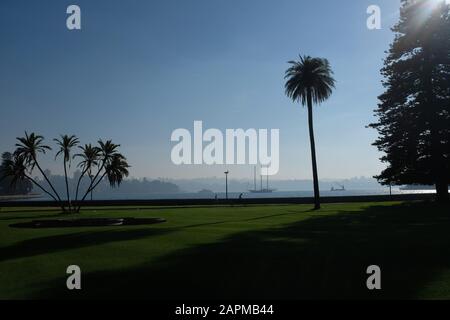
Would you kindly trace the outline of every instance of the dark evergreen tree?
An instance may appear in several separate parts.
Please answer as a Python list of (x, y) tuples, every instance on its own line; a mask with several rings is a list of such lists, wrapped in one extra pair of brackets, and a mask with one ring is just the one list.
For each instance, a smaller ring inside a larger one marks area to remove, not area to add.
[(393, 29), (396, 35), (381, 72), (384, 77), (383, 85), (386, 90), (379, 98), (380, 102), (375, 112), (379, 122), (371, 124), (370, 127), (377, 129), (379, 136), (374, 145), (385, 154), (381, 159), (388, 167), (376, 178), (383, 184), (401, 185), (406, 184), (436, 185), (438, 201), (449, 201), (448, 186), (450, 182), (450, 12), (450, 5), (443, 0), (402, 0), (400, 21)]

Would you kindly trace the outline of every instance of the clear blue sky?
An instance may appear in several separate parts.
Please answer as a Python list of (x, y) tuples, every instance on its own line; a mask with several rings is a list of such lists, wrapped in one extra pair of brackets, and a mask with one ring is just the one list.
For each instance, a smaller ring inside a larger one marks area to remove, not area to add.
[[(397, 20), (400, 0), (336, 0), (320, 1), (285, 0), (186, 0), (130, 1), (108, 0), (46, 1), (2, 0), (0, 4), (0, 107), (0, 152), (13, 150), (15, 137), (23, 134), (24, 130), (40, 133), (50, 140), (61, 133), (77, 134), (83, 143), (109, 137), (119, 143), (132, 166), (131, 175), (137, 177), (186, 177), (221, 176), (224, 168), (220, 166), (175, 167), (170, 161), (170, 133), (177, 128), (192, 128), (193, 120), (203, 120), (205, 128), (279, 128), (281, 141), (279, 179), (311, 178), (309, 144), (305, 109), (292, 103), (284, 94), (284, 73), (288, 61), (297, 57), (299, 53), (329, 58), (335, 73), (338, 87), (329, 101), (315, 108), (315, 126), (320, 178), (344, 178), (356, 176), (372, 176), (381, 170), (380, 155), (371, 144), (377, 135), (373, 130), (364, 128), (373, 120), (372, 111), (382, 90), (379, 69), (392, 38), (390, 28)], [(66, 27), (66, 7), (71, 4), (80, 5), (82, 12), (82, 31), (69, 31)], [(366, 8), (372, 4), (380, 5), (382, 12), (382, 30), (369, 31), (366, 27)], [(234, 177), (252, 177), (251, 167), (230, 166)], [(48, 157), (42, 160), (55, 172), (62, 172)]]

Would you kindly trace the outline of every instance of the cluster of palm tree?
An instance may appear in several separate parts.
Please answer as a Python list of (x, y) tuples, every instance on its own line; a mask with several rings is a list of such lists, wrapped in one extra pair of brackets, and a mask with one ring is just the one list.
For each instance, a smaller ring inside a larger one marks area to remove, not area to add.
[[(124, 178), (128, 176), (128, 170), (129, 166), (126, 159), (122, 154), (118, 152), (119, 145), (115, 144), (110, 140), (104, 142), (100, 139), (97, 146), (87, 144), (83, 146), (79, 146), (79, 141), (77, 137), (73, 135), (63, 135), (58, 139), (54, 139), (58, 149), (55, 160), (61, 155), (63, 158), (63, 164), (65, 177), (66, 193), (66, 200), (64, 201), (55, 188), (47, 175), (40, 165), (38, 158), (38, 154), (44, 154), (53, 148), (44, 144), (44, 137), (33, 133), (29, 134), (25, 131), (25, 136), (17, 138), (16, 150), (11, 158), (4, 163), (0, 177), (10, 177), (12, 184), (25, 180), (29, 180), (43, 192), (57, 202), (65, 213), (78, 213), (87, 196), (103, 181), (107, 179), (112, 187), (119, 186)], [(68, 172), (74, 159), (80, 159), (77, 165), (81, 170), (81, 174), (78, 179), (76, 187), (75, 198), (71, 200), (71, 195), (68, 180)], [(84, 177), (89, 178), (89, 184), (86, 190), (80, 194), (80, 184)], [(36, 168), (42, 176), (47, 186), (33, 177), (33, 173)], [(80, 149), (80, 153), (72, 155), (73, 151), (77, 147)]]
[[(67, 201), (62, 200), (38, 162), (37, 157), (40, 152), (44, 154), (51, 148), (43, 143), (45, 138), (33, 133), (29, 134), (25, 133), (25, 137), (18, 138), (17, 148), (12, 158), (3, 165), (3, 176), (10, 176), (12, 183), (22, 180), (27, 179), (60, 204), (64, 212), (79, 212), (81, 205), (87, 197), (106, 177), (112, 187), (119, 186), (124, 177), (128, 176), (128, 164), (125, 157), (117, 151), (119, 146), (109, 141), (98, 141), (98, 147), (87, 144), (79, 147), (82, 152), (72, 156), (72, 149), (79, 145), (79, 140), (74, 136), (63, 135), (60, 139), (54, 139), (59, 149), (55, 158), (61, 155), (63, 156)], [(285, 85), (286, 95), (295, 102), (299, 102), (308, 108), (308, 121), (312, 163), (315, 209), (320, 209), (320, 198), (313, 124), (313, 104), (320, 104), (331, 96), (335, 83), (330, 65), (327, 59), (301, 56), (298, 61), (289, 61), (290, 66), (284, 75), (287, 80)], [(68, 168), (74, 158), (81, 158), (78, 167), (82, 170), (77, 182), (74, 202), (71, 201), (68, 180)], [(36, 179), (32, 178), (32, 171), (37, 168), (50, 188), (50, 190), (45, 189)], [(89, 185), (80, 200), (78, 200), (81, 182), (84, 177), (89, 177)]]

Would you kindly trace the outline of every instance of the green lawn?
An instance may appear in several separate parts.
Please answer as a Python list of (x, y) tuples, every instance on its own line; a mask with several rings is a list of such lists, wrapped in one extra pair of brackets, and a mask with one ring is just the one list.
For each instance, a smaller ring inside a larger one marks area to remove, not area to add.
[[(450, 207), (423, 203), (367, 203), (363, 204), (327, 204), (318, 212), (310, 211), (310, 205), (209, 207), (127, 208), (102, 208), (84, 211), (81, 217), (160, 217), (168, 219), (166, 223), (146, 226), (44, 229), (14, 229), (9, 224), (39, 219), (60, 217), (57, 211), (37, 209), (1, 208), (0, 213), (0, 298), (132, 298), (173, 299), (214, 298), (287, 299), (310, 298), (450, 298)], [(67, 265), (78, 264), (82, 270), (82, 291), (68, 291), (65, 286)], [(382, 272), (382, 290), (375, 292), (366, 289), (366, 267), (373, 264), (380, 265)]]

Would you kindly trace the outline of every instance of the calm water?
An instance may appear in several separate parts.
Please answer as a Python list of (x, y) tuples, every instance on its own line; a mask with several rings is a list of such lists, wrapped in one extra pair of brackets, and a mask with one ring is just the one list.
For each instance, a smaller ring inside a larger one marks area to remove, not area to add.
[[(215, 194), (188, 193), (168, 194), (123, 194), (117, 193), (106, 195), (94, 195), (94, 200), (132, 200), (155, 199), (213, 199)], [(243, 198), (274, 198), (297, 197), (313, 197), (313, 191), (275, 191), (277, 192), (259, 194), (243, 192)], [(389, 195), (389, 189), (385, 189), (361, 190), (333, 191), (326, 190), (321, 190), (321, 196), (334, 196), (338, 197), (345, 196), (382, 195)], [(435, 190), (405, 190), (393, 189), (391, 194), (407, 194), (430, 193), (435, 193)], [(240, 192), (229, 192), (229, 198), (239, 198)], [(32, 198), (26, 200), (52, 200), (43, 196), (38, 198)], [(225, 192), (221, 193), (217, 193), (218, 198), (225, 198)]]

